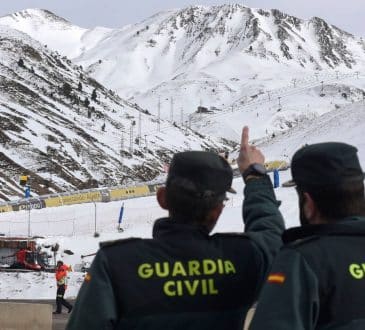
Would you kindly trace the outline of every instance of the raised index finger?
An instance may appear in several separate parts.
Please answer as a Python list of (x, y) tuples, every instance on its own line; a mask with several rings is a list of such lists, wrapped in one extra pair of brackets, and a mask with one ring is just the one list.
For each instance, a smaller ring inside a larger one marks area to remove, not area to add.
[(241, 144), (241, 148), (244, 148), (248, 146), (249, 136), (249, 130), (248, 126), (244, 126), (243, 131), (242, 129)]

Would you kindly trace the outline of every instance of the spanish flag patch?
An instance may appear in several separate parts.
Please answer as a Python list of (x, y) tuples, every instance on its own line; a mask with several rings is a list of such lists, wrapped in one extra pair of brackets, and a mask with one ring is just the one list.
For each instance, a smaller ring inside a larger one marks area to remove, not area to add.
[(270, 274), (269, 275), (267, 281), (269, 283), (279, 284), (283, 284), (285, 282), (286, 276), (282, 273), (272, 273)]

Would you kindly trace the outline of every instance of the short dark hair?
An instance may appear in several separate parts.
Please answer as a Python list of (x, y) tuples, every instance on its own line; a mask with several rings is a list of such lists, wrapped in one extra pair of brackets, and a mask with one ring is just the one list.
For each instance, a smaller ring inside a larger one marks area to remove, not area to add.
[(187, 222), (195, 223), (204, 221), (207, 217), (208, 213), (226, 199), (226, 193), (217, 194), (210, 191), (206, 191), (203, 193), (197, 191), (196, 186), (192, 181), (179, 177), (171, 179), (166, 186), (166, 201), (171, 217), (181, 219)]
[(349, 216), (365, 216), (365, 208), (364, 185), (363, 181), (361, 180), (353, 182), (346, 182), (334, 185), (316, 186), (307, 186), (305, 187), (297, 186), (297, 191), (299, 195), (299, 199), (303, 198), (303, 193), (306, 192), (310, 194), (322, 216), (329, 222), (334, 222)]

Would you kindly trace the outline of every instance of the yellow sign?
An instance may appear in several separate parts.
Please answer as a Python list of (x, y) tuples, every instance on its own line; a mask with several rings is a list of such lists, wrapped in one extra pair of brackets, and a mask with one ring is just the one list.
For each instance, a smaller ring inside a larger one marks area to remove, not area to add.
[(272, 171), (276, 169), (279, 170), (284, 170), (289, 168), (289, 164), (286, 161), (282, 160), (275, 160), (273, 161), (269, 161), (264, 164), (267, 171)]
[(149, 195), (150, 191), (148, 187), (149, 186), (135, 186), (135, 187), (116, 189), (114, 189), (110, 190), (110, 197), (112, 201), (114, 200), (118, 200), (124, 198), (134, 197), (139, 196), (144, 196)]
[(22, 184), (22, 186), (26, 185), (27, 182), (29, 177), (26, 175), (21, 175), (19, 181), (21, 186)]

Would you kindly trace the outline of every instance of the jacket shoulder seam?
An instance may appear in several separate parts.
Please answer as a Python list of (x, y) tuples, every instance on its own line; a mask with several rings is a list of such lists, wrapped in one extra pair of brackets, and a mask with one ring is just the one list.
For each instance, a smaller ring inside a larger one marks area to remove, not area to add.
[(132, 238), (127, 238), (123, 239), (113, 240), (102, 242), (99, 244), (101, 248), (106, 247), (112, 246), (129, 243), (137, 241), (142, 240), (141, 238), (137, 238), (131, 237)]

